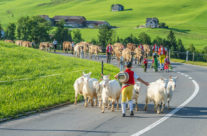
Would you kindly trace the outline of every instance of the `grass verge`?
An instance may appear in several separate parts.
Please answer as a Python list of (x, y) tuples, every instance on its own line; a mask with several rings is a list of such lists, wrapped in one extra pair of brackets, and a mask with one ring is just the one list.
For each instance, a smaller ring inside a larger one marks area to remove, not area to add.
[[(98, 62), (63, 56), (45, 52), (34, 49), (27, 48), (16, 46), (17, 45), (1, 42), (0, 43), (0, 104), (0, 119), (14, 117), (20, 114), (23, 114), (27, 112), (44, 108), (66, 102), (73, 103), (74, 101), (74, 93), (73, 84), (76, 78), (80, 77), (82, 75), (82, 71), (87, 72), (92, 72), (92, 77), (99, 79), (101, 71), (101, 64)], [(104, 73), (113, 75), (119, 71), (119, 69), (112, 65), (104, 64)], [(20, 79), (26, 79), (24, 80), (18, 80)]]

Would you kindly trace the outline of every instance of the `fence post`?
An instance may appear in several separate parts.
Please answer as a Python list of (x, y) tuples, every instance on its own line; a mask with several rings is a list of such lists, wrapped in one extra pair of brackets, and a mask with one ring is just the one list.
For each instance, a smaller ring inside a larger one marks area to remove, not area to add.
[(186, 51), (186, 63), (188, 61), (188, 57), (189, 51)]
[(169, 50), (169, 61), (171, 57), (170, 49)]
[(193, 56), (192, 61), (194, 61), (194, 59), (195, 53), (193, 51)]
[(104, 63), (102, 59), (102, 70), (101, 68), (102, 72), (101, 73), (103, 74)]

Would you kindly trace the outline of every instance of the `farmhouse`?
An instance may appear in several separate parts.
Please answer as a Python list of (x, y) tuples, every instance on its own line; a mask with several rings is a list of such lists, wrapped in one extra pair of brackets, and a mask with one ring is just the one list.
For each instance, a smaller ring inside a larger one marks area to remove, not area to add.
[(55, 25), (62, 20), (66, 21), (65, 22), (64, 26), (66, 27), (77, 28), (85, 27), (86, 25), (86, 18), (82, 16), (55, 16), (53, 17), (54, 23)]
[(108, 22), (104, 21), (86, 21), (86, 26), (89, 28), (96, 28), (100, 27), (104, 25), (110, 26), (110, 24)]
[(120, 4), (114, 4), (111, 6), (111, 10), (114, 11), (123, 11), (124, 10), (124, 6)]
[(158, 28), (159, 26), (159, 22), (158, 18), (154, 18), (156, 17), (152, 18), (147, 18), (146, 21), (146, 27), (149, 28)]
[(85, 17), (83, 16), (54, 16), (53, 18), (49, 18), (49, 16), (47, 15), (39, 15), (39, 16), (48, 21), (50, 21), (52, 26), (54, 26), (59, 22), (63, 20), (65, 21), (64, 27), (65, 25), (65, 27), (76, 28), (86, 28), (84, 27), (93, 28), (99, 28), (101, 26), (106, 25), (110, 26), (110, 25), (108, 22), (104, 21), (87, 21)]

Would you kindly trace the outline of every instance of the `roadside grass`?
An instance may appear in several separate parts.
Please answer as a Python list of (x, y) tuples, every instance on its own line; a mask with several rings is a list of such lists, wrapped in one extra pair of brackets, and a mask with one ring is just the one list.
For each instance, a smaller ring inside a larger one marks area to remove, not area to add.
[(170, 58), (171, 62), (175, 62), (182, 63), (190, 64), (194, 65), (203, 66), (207, 67), (207, 62), (193, 61), (187, 61), (187, 62), (184, 60), (171, 58), (171, 60)]
[[(85, 1), (75, 0), (43, 0), (45, 1), (39, 0), (32, 1), (28, 0), (17, 0), (7, 1), (3, 0), (5, 1), (0, 1), (0, 23), (5, 27), (11, 22), (15, 22), (22, 16), (44, 15), (48, 15), (51, 17), (58, 15), (79, 16), (85, 16), (89, 20), (104, 20), (108, 22), (113, 26), (119, 27), (114, 31), (116, 31), (116, 35), (123, 39), (133, 33), (137, 37), (139, 33), (144, 32), (148, 33), (153, 39), (158, 36), (165, 38), (171, 29), (175, 32), (177, 38), (181, 38), (186, 48), (191, 44), (194, 44), (197, 49), (202, 49), (207, 42), (207, 28), (206, 24), (207, 18), (207, 1), (203, 0), (199, 0), (195, 1), (191, 0), (181, 0), (177, 1), (173, 0), (150, 0), (146, 1), (140, 0), (126, 0), (128, 1), (118, 0), (114, 1), (108, 0), (89, 0)], [(144, 25), (147, 17), (159, 17), (160, 22), (164, 22), (168, 25), (170, 29), (150, 29), (146, 28), (138, 29), (134, 28), (138, 25)], [(98, 29), (81, 29), (83, 40), (89, 41), (93, 38), (97, 39)], [(112, 4), (116, 3), (123, 4), (126, 9), (132, 9), (119, 12), (111, 12), (110, 8)]]
[[(62, 103), (68, 102), (73, 103), (74, 101), (74, 93), (73, 84), (75, 80), (82, 75), (82, 71), (86, 72), (92, 72), (92, 77), (99, 79), (102, 77), (100, 76), (101, 70), (101, 63), (93, 61), (59, 55), (37, 50), (36, 49), (20, 47), (13, 44), (6, 43), (0, 42), (0, 105), (0, 119), (11, 117), (15, 117), (16, 115), (35, 110)], [(104, 74), (110, 74), (113, 76), (120, 70), (114, 66), (108, 64), (104, 64)], [(25, 78), (29, 78), (29, 80), (11, 81), (17, 79), (23, 79)], [(81, 97), (77, 98), (80, 102)], [(2, 81), (8, 81), (6, 82), (1, 82)], [(54, 76), (47, 76), (52, 75)]]

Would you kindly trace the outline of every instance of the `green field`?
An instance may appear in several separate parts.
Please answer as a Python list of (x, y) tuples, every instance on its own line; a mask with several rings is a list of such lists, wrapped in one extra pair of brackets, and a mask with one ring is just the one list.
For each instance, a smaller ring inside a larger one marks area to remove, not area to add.
[[(131, 34), (137, 35), (141, 32), (147, 32), (153, 39), (157, 36), (164, 37), (172, 30), (176, 33), (176, 37), (182, 39), (187, 48), (191, 43), (195, 45), (197, 49), (202, 49), (206, 45), (207, 41), (207, 24), (206, 26), (207, 18), (207, 0), (181, 0), (177, 1), (173, 0), (125, 0), (127, 1), (121, 0), (43, 0), (0, 0), (0, 22), (5, 26), (10, 22), (14, 22), (22, 16), (42, 15), (43, 14), (48, 15), (52, 17), (56, 15), (62, 15), (85, 16), (89, 20), (104, 20), (109, 22), (113, 26), (120, 27), (115, 30), (116, 36), (125, 37)], [(158, 17), (161, 22), (165, 22), (171, 29), (148, 29), (146, 28), (138, 29), (134, 28), (138, 25), (144, 25), (147, 17)], [(97, 29), (82, 29), (83, 38), (87, 41), (89, 41), (93, 38), (97, 38)], [(118, 3), (125, 5), (125, 9), (132, 9), (120, 12), (111, 12), (110, 9), (111, 5)]]
[[(92, 77), (100, 79), (101, 68), (101, 64), (98, 62), (69, 57), (54, 54), (41, 51), (35, 49), (31, 49), (17, 46), (12, 44), (5, 44), (4, 42), (0, 42), (0, 107), (0, 120), (7, 117), (15, 117), (16, 115), (24, 113), (30, 111), (36, 110), (61, 103), (67, 102), (74, 103), (74, 93), (73, 84), (76, 78), (80, 77), (82, 75), (82, 71), (87, 72), (92, 72)], [(111, 74), (112, 76), (120, 70), (112, 65), (105, 64), (104, 70), (104, 74)], [(26, 79), (21, 81), (17, 79)], [(53, 76), (45, 77), (49, 75)], [(9, 81), (7, 82), (1, 82), (3, 81)]]

